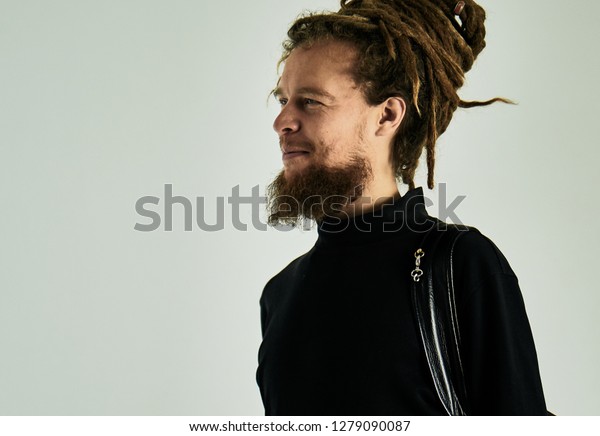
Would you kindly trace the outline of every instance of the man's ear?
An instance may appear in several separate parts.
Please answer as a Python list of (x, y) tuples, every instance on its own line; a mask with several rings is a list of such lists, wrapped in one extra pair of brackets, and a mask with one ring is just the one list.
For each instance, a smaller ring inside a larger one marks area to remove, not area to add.
[(400, 97), (391, 97), (379, 105), (380, 110), (379, 114), (378, 127), (376, 134), (380, 136), (394, 135), (401, 124), (406, 112), (406, 102)]

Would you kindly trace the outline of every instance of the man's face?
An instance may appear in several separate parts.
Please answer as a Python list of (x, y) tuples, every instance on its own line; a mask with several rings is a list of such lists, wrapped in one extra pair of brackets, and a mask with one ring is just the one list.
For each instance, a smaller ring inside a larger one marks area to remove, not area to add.
[(356, 49), (349, 43), (338, 41), (322, 41), (307, 49), (301, 47), (294, 50), (285, 63), (284, 70), (275, 94), (281, 105), (281, 111), (273, 126), (279, 137), (283, 155), (284, 168), (287, 176), (291, 177), (302, 172), (311, 163), (317, 163), (332, 167), (340, 166), (347, 162), (352, 153), (364, 153), (366, 150), (360, 139), (365, 122), (365, 114), (369, 107), (361, 91), (350, 75), (356, 60)]
[[(366, 126), (370, 115), (370, 108), (357, 84), (353, 80), (351, 73), (356, 57), (356, 50), (351, 44), (338, 41), (321, 41), (308, 48), (296, 48), (289, 56), (275, 94), (281, 105), (281, 111), (273, 126), (279, 138), (284, 168), (270, 188), (272, 196), (290, 196), (302, 203), (312, 196), (330, 197), (339, 196), (352, 197), (360, 193), (359, 185), (368, 183), (371, 173)], [(301, 216), (317, 219), (331, 211), (330, 205), (325, 205), (325, 211), (314, 213), (314, 201), (308, 205), (290, 213), (292, 218)]]

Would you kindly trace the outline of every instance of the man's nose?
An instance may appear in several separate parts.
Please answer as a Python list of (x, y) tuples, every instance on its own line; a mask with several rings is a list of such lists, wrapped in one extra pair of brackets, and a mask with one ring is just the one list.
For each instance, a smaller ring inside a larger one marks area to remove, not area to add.
[(288, 105), (283, 106), (279, 114), (276, 118), (273, 124), (273, 128), (278, 135), (281, 136), (288, 133), (292, 133), (298, 131), (300, 127), (300, 122), (297, 114), (290, 103), (286, 104)]

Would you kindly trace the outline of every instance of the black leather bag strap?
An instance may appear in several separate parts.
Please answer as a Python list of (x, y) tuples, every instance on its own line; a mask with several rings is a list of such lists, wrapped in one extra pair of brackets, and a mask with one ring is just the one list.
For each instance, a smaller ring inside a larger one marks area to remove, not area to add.
[(412, 298), (416, 320), (437, 394), (449, 415), (467, 415), (468, 405), (462, 364), (460, 354), (460, 332), (458, 328), (452, 260), (454, 246), (459, 238), (468, 231), (478, 231), (472, 227), (451, 225), (438, 221), (425, 235), (419, 249), (415, 252), (416, 266), (412, 273)]

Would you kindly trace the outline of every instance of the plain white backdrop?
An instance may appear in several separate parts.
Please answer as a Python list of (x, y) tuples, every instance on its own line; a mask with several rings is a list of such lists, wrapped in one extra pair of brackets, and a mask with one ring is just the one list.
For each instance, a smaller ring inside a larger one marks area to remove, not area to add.
[[(174, 206), (174, 230), (134, 231), (135, 223), (149, 223), (135, 212), (135, 203), (140, 196), (159, 196), (161, 205), (148, 208), (161, 212), (168, 183), (175, 195), (204, 198), (207, 223), (217, 220), (217, 197), (229, 197), (236, 186), (247, 197), (256, 185), (261, 192), (282, 166), (276, 136), (270, 127), (279, 107), (266, 99), (278, 76), (275, 67), (288, 24), (303, 10), (338, 9), (337, 0), (241, 0), (1, 1), (0, 6), (0, 391), (0, 415), (261, 415), (263, 411), (255, 378), (260, 332), (258, 299), (266, 281), (314, 244), (317, 232), (254, 230), (250, 205), (241, 205), (240, 220), (248, 225), (247, 232), (234, 229), (231, 206), (225, 200), (225, 229), (219, 232), (185, 231), (183, 206)], [(436, 182), (446, 184), (448, 199), (466, 195), (456, 212), (463, 223), (477, 227), (500, 247), (518, 275), (535, 337), (548, 408), (558, 415), (600, 415), (598, 288), (598, 217), (600, 78), (598, 1), (480, 0), (488, 12), (488, 46), (467, 77), (463, 99), (484, 99), (500, 95), (516, 100), (520, 105), (460, 110), (439, 143)], [(438, 188), (425, 194), (438, 205)], [(425, 171), (421, 171), (416, 184), (425, 186)]]

